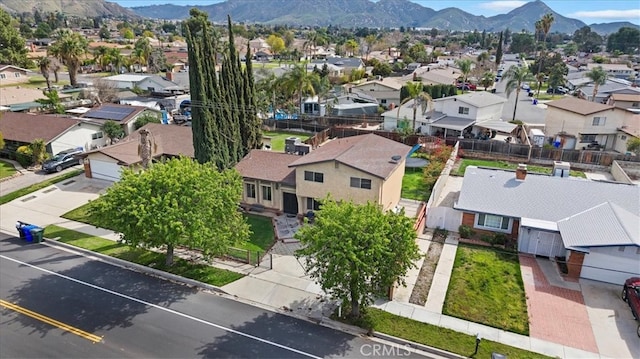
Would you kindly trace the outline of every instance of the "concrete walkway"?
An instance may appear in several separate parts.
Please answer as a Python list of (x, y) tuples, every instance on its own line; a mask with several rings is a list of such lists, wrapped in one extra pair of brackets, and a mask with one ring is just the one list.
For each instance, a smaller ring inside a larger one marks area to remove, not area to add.
[(408, 271), (405, 277), (406, 286), (400, 286), (395, 289), (393, 297), (394, 301), (405, 303), (409, 303), (413, 290), (417, 281), (427, 253), (430, 246), (432, 233), (426, 233), (418, 236), (416, 243), (418, 246), (421, 258), (416, 262), (415, 261), (416, 266)]
[[(327, 297), (316, 283), (306, 275), (303, 262), (290, 255), (299, 244), (295, 243), (278, 242), (272, 251), (273, 269), (269, 270), (264, 266), (256, 267), (236, 263), (232, 264), (221, 261), (214, 261), (214, 266), (246, 274), (243, 278), (221, 288), (228, 293), (258, 305), (300, 314), (313, 319), (327, 318), (336, 309), (336, 302)], [(431, 289), (430, 298), (425, 307), (394, 301), (377, 301), (374, 306), (389, 312), (423, 322), (451, 329), (471, 335), (475, 335), (479, 333), (482, 337), (519, 348), (562, 358), (597, 358), (598, 354), (591, 353), (549, 342), (516, 334), (440, 314), (458, 244), (454, 238), (448, 238), (442, 252)], [(94, 199), (111, 184), (107, 182), (78, 176), (71, 180), (48, 187), (0, 206), (0, 229), (16, 236), (15, 221), (20, 220), (32, 223), (43, 227), (52, 224), (112, 240), (118, 240), (118, 235), (113, 232), (61, 218), (61, 215)]]

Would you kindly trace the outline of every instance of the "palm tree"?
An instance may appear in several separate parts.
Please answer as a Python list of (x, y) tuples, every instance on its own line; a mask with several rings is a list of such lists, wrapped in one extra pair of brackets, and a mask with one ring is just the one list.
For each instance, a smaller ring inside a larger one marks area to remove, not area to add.
[(110, 49), (105, 46), (101, 45), (94, 49), (93, 54), (95, 62), (100, 66), (101, 70), (104, 71), (104, 70), (109, 63), (108, 62), (108, 56), (109, 50)]
[(420, 104), (422, 112), (423, 115), (427, 108), (432, 103), (432, 99), (430, 95), (426, 92), (424, 90), (423, 84), (420, 82), (413, 82), (411, 81), (406, 83), (405, 87), (407, 88), (408, 97), (403, 100), (398, 107), (398, 113), (397, 117), (399, 118), (400, 108), (409, 101), (413, 101), (413, 109), (412, 128), (414, 132), (416, 128), (416, 122), (417, 108)]
[(489, 60), (490, 56), (488, 51), (486, 51), (479, 54), (476, 59), (477, 61), (478, 62), (482, 64), (482, 67), (484, 67), (485, 63)]
[(131, 54), (130, 57), (130, 63), (140, 65), (141, 69), (144, 65), (146, 68), (147, 62), (148, 64), (148, 59), (144, 49), (140, 48), (135, 48)]
[(508, 97), (515, 89), (516, 95), (512, 120), (515, 121), (517, 107), (519, 96), (523, 83), (528, 80), (529, 74), (529, 68), (526, 66), (521, 67), (517, 66), (511, 66), (505, 74), (504, 78), (507, 79), (506, 88), (506, 92)]
[(490, 71), (486, 71), (483, 75), (480, 81), (480, 83), (484, 88), (487, 92), (487, 88), (493, 85), (495, 81), (495, 75)]
[(61, 69), (61, 65), (59, 60), (58, 59), (54, 57), (55, 58), (50, 58), (51, 62), (50, 66), (49, 67), (51, 71), (54, 75), (54, 82), (57, 83), (59, 82), (59, 78), (58, 74)]
[(536, 97), (539, 97), (539, 95), (542, 83), (545, 80), (546, 74), (542, 72), (538, 72), (535, 77), (536, 77), (537, 87), (537, 92)]
[(472, 61), (469, 59), (460, 59), (462, 60), (457, 60), (456, 63), (458, 66), (463, 75), (463, 83), (462, 90), (464, 93), (464, 89), (467, 82), (468, 76), (471, 71)]
[(295, 65), (292, 69), (283, 76), (282, 84), (289, 94), (298, 96), (299, 109), (302, 109), (303, 97), (305, 95), (315, 96), (315, 90), (313, 85), (316, 81), (315, 77), (319, 77), (317, 73), (312, 71), (307, 73), (306, 65)]
[(368, 60), (368, 57), (371, 52), (374, 45), (377, 41), (377, 37), (375, 35), (371, 34), (370, 34), (365, 37), (365, 42), (367, 46), (366, 55), (366, 60)]
[(589, 79), (591, 79), (594, 85), (592, 96), (592, 101), (595, 102), (598, 91), (600, 86), (605, 84), (608, 76), (605, 70), (601, 66), (597, 66), (590, 71), (585, 74)]
[(551, 13), (546, 13), (541, 19), (536, 22), (536, 30), (539, 26), (539, 30), (543, 33), (543, 38), (542, 49), (539, 61), (538, 68), (538, 73), (540, 73), (542, 68), (542, 62), (545, 57), (546, 43), (546, 39), (551, 27), (551, 26), (555, 19)]
[(119, 49), (115, 48), (110, 48), (107, 55), (112, 72), (116, 73), (120, 73), (120, 71), (121, 67), (125, 65), (125, 58), (121, 53)]
[(46, 57), (43, 57), (38, 60), (38, 64), (40, 71), (45, 79), (47, 84), (47, 89), (51, 90), (50, 79), (50, 71), (51, 59), (45, 56)]
[(137, 40), (134, 46), (134, 51), (136, 55), (137, 60), (140, 61), (140, 65), (143, 66), (148, 67), (148, 60), (153, 49), (150, 44), (149, 38), (142, 38)]
[(353, 39), (350, 39), (345, 42), (345, 48), (348, 54), (349, 54), (349, 52), (351, 57), (355, 56), (357, 51), (359, 47), (358, 43)]
[(58, 58), (63, 64), (67, 66), (69, 73), (70, 82), (73, 87), (77, 84), (77, 74), (82, 62), (83, 57), (87, 53), (88, 45), (88, 40), (83, 36), (68, 29), (60, 29), (55, 37), (55, 43), (48, 48), (48, 55)]
[(312, 57), (316, 50), (318, 45), (321, 45), (325, 43), (324, 39), (322, 35), (314, 31), (310, 31), (306, 36), (307, 40), (305, 41), (302, 48), (308, 51), (308, 60)]

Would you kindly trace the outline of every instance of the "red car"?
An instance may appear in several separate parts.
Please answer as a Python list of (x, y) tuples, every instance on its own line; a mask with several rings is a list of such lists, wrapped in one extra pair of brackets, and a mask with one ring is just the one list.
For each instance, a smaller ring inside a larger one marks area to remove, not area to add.
[(460, 82), (461, 83), (457, 83), (456, 86), (457, 88), (466, 91), (476, 91), (477, 87), (475, 84), (471, 83), (466, 83), (464, 84)]
[[(625, 281), (621, 295), (622, 299), (629, 304), (633, 316), (636, 320), (640, 320), (640, 277), (632, 277)], [(638, 325), (637, 333), (640, 338), (640, 325)]]

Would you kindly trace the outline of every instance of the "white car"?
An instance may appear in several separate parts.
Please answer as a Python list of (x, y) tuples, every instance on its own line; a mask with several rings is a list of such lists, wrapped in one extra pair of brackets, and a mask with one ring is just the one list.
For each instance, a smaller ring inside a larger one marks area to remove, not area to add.
[(521, 86), (521, 88), (524, 90), (528, 90), (526, 91), (530, 90), (530, 87), (528, 83), (523, 83)]

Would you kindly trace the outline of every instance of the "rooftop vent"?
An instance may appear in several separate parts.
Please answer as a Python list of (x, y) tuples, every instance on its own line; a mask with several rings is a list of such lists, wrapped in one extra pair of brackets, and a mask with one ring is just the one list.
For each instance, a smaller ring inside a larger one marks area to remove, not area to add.
[(401, 160), (402, 156), (398, 155), (394, 155), (393, 157), (392, 155), (390, 162), (393, 163), (397, 163)]

